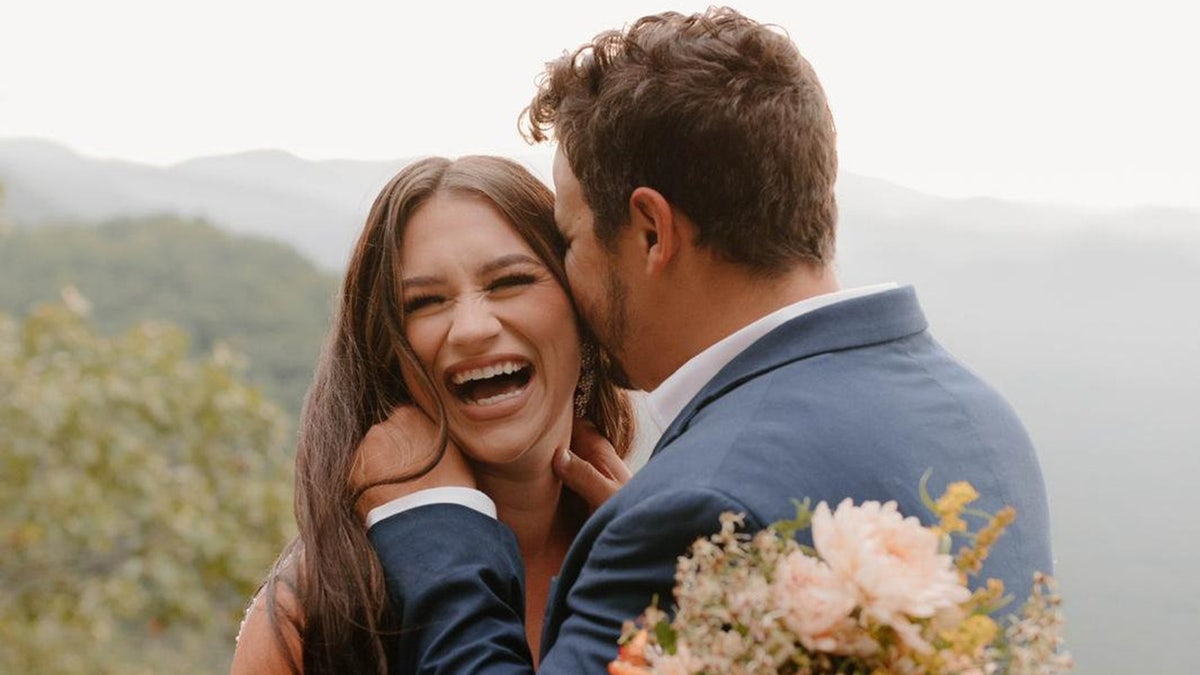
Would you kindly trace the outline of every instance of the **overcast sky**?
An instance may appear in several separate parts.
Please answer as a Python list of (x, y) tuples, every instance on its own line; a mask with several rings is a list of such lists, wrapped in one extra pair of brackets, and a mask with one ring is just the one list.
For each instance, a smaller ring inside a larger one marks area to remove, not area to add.
[[(0, 136), (54, 139), (85, 155), (166, 164), (197, 156), (276, 147), (305, 158), (392, 159), (420, 154), (529, 153), (516, 130), (516, 117), (530, 98), (543, 62), (605, 30), (660, 9), (696, 11), (707, 3), (606, 0), (587, 3), (509, 2), (340, 2), (0, 0)], [(829, 2), (730, 2), (745, 13), (785, 27), (823, 79), (837, 121), (843, 169), (945, 196), (980, 195), (1103, 206), (1148, 203), (1200, 207), (1200, 42), (1191, 2)]]

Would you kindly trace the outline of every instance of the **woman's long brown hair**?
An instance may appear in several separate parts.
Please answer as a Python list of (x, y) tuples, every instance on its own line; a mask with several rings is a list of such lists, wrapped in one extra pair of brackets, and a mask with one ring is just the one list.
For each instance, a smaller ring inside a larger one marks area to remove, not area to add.
[[(377, 196), (350, 260), (333, 322), (302, 411), (296, 458), (295, 512), (299, 535), (282, 553), (266, 583), (265, 591), (269, 617), (282, 646), (284, 631), (297, 631), (302, 641), (302, 664), (291, 664), (306, 673), (387, 673), (390, 639), (400, 639), (394, 616), (389, 612), (382, 569), (367, 538), (365, 526), (354, 507), (363, 490), (349, 484), (358, 446), (371, 426), (385, 420), (396, 406), (414, 402), (401, 370), (413, 373), (438, 407), (436, 416), (441, 440), (422, 469), (386, 482), (408, 481), (432, 470), (445, 452), (447, 433), (445, 412), (428, 376), (405, 339), (400, 264), (405, 226), (415, 211), (436, 193), (450, 192), (484, 197), (491, 202), (546, 265), (565, 292), (568, 288), (563, 262), (566, 247), (554, 224), (552, 192), (518, 163), (498, 157), (470, 156), (453, 161), (442, 158), (425, 158), (402, 169)], [(625, 455), (634, 435), (629, 401), (613, 382), (608, 357), (601, 352), (587, 418)], [(289, 615), (276, 600), (280, 592), (291, 594), (299, 604), (299, 616)]]

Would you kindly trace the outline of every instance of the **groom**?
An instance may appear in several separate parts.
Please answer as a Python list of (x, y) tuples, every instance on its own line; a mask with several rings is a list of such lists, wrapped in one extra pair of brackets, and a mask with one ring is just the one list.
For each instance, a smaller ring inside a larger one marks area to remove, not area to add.
[[(751, 532), (794, 514), (793, 497), (829, 501), (895, 500), (903, 513), (928, 517), (917, 488), (923, 473), (933, 470), (933, 493), (950, 481), (968, 480), (981, 492), (983, 510), (1014, 505), (1019, 517), (986, 564), (983, 576), (1000, 578), (1017, 598), (1027, 595), (1034, 570), (1052, 571), (1047, 504), (1038, 462), (1025, 431), (1006, 401), (934, 341), (911, 286), (840, 289), (834, 273), (836, 156), (834, 124), (815, 73), (786, 37), (727, 8), (689, 17), (671, 13), (648, 17), (552, 63), (527, 115), (533, 139), (555, 138), (556, 220), (569, 245), (565, 266), (579, 309), (633, 386), (650, 392), (651, 414), (665, 430), (648, 464), (589, 518), (572, 546), (550, 596), (543, 632), (541, 674), (600, 673), (614, 656), (622, 622), (638, 616), (654, 595), (670, 599), (675, 561), (696, 538), (715, 532), (722, 511), (742, 512)], [(522, 622), (522, 568), (516, 543), (503, 524), (476, 511), (442, 503), (407, 511), (376, 524), (369, 533), (386, 571), (422, 672), (532, 673)]]

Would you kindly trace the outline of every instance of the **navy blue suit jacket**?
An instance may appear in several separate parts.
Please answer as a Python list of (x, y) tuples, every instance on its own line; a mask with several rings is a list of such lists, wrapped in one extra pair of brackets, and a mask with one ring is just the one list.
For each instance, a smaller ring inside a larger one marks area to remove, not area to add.
[[(670, 600), (676, 560), (696, 538), (716, 532), (722, 511), (744, 512), (750, 532), (794, 515), (793, 497), (836, 504), (843, 499), (897, 501), (902, 513), (932, 521), (917, 493), (922, 474), (933, 469), (930, 491), (936, 495), (950, 482), (967, 479), (983, 494), (978, 506), (990, 511), (1012, 504), (1019, 516), (985, 564), (984, 577), (999, 577), (1019, 599), (1029, 593), (1033, 571), (1052, 571), (1047, 501), (1039, 467), (1030, 439), (1009, 405), (990, 387), (946, 352), (930, 335), (913, 288), (901, 288), (843, 302), (797, 317), (760, 339), (721, 370), (685, 408), (665, 432), (647, 465), (585, 523), (568, 553), (547, 606), (539, 673), (602, 673), (615, 655), (622, 622), (639, 616), (654, 595)], [(394, 671), (432, 673), (532, 673), (523, 625), (522, 566), (514, 536), (503, 524), (463, 507), (437, 504), (399, 514), (376, 525), (369, 534), (387, 573), (389, 593), (407, 628), (398, 638), (402, 656)]]

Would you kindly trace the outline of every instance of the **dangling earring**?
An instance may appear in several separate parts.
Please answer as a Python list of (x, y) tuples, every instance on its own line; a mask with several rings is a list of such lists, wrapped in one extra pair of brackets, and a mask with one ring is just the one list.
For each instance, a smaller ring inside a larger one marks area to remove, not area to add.
[(595, 383), (598, 357), (596, 346), (592, 343), (586, 342), (581, 345), (581, 356), (580, 377), (574, 395), (574, 410), (576, 417), (585, 417), (592, 400)]

